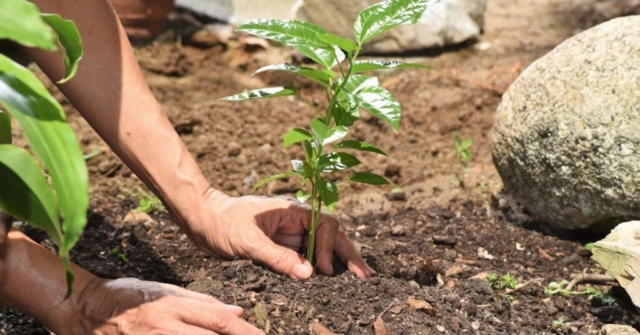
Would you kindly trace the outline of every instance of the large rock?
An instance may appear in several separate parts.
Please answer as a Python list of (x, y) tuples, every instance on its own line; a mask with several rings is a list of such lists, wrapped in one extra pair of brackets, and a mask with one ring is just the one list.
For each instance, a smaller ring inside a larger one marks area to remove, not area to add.
[(613, 276), (628, 293), (632, 301), (636, 306), (640, 307), (640, 221), (631, 221), (619, 225), (604, 239), (595, 243), (592, 250), (593, 254), (593, 259), (601, 265), (609, 275)]
[[(349, 37), (359, 12), (368, 6), (382, 1), (380, 0), (208, 0), (177, 0), (177, 4), (208, 16), (233, 23), (243, 23), (253, 19), (266, 18), (289, 19), (300, 19), (318, 24), (328, 29), (332, 33)], [(442, 0), (442, 2), (430, 6), (422, 20), (415, 25), (402, 26), (369, 43), (365, 50), (370, 52), (393, 53), (439, 47), (461, 43), (479, 36), (482, 29), (486, 0)]]
[(615, 224), (640, 217), (640, 16), (630, 16), (612, 20), (584, 32), (566, 41), (529, 67), (511, 87), (505, 95), (497, 111), (493, 135), (493, 159), (507, 189), (538, 219), (562, 229), (586, 229), (601, 232), (611, 229)]

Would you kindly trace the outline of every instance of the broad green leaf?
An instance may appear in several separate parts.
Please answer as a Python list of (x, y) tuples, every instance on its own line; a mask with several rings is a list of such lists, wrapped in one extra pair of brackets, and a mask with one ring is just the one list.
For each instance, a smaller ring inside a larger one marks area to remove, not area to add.
[(407, 63), (396, 61), (390, 61), (368, 60), (363, 60), (354, 62), (352, 73), (355, 73), (353, 74), (369, 71), (395, 69), (422, 68), (420, 69), (433, 69), (430, 67), (425, 65), (413, 63)]
[(0, 144), (0, 184), (0, 209), (24, 221), (44, 229), (56, 244), (61, 245), (63, 239), (58, 216), (58, 206), (55, 195), (52, 191), (38, 163), (26, 150), (6, 144)]
[(381, 155), (387, 156), (386, 152), (385, 152), (372, 144), (364, 142), (353, 140), (347, 140), (336, 144), (334, 148), (344, 148), (353, 149), (370, 152), (377, 153)]
[(344, 126), (352, 126), (360, 117), (359, 108), (354, 100), (353, 106), (349, 106), (352, 104), (345, 102), (336, 104), (332, 110), (332, 115), (337, 125)]
[(380, 85), (378, 78), (370, 76), (360, 74), (350, 75), (343, 89), (347, 92), (354, 94), (358, 93), (361, 90), (368, 87), (376, 87)]
[(296, 175), (296, 173), (292, 171), (287, 172), (265, 178), (261, 180), (254, 186), (254, 190), (258, 189), (259, 188), (265, 184), (270, 182), (276, 180)]
[(332, 153), (326, 154), (320, 157), (318, 161), (318, 170), (324, 172), (332, 172), (346, 170), (362, 163), (354, 156), (350, 154), (342, 152), (338, 152), (336, 153)]
[(339, 140), (343, 138), (348, 135), (348, 130), (346, 127), (342, 126), (337, 126), (333, 128), (332, 128), (326, 133), (326, 137), (323, 139), (322, 144), (325, 145)]
[(304, 129), (300, 128), (296, 128), (291, 130), (284, 136), (284, 147), (287, 148), (294, 144), (307, 140), (311, 140), (313, 138), (312, 134), (308, 131)]
[(287, 63), (270, 65), (261, 68), (252, 74), (252, 76), (261, 73), (269, 71), (283, 71), (297, 74), (303, 76), (312, 80), (324, 86), (328, 85), (331, 78), (335, 76), (333, 72), (326, 70), (317, 70), (312, 68), (304, 67), (300, 67)]
[(325, 121), (319, 118), (314, 118), (311, 122), (311, 127), (313, 131), (316, 136), (320, 141), (324, 141), (324, 140), (327, 136), (329, 129)]
[(235, 95), (222, 98), (219, 100), (232, 101), (239, 101), (255, 99), (272, 98), (286, 96), (296, 95), (297, 93), (296, 89), (292, 86), (287, 86), (283, 87), (274, 87), (252, 90), (242, 93)]
[(322, 65), (327, 68), (330, 69), (346, 58), (343, 54), (336, 58), (335, 52), (332, 46), (319, 39), (319, 36), (327, 34), (325, 30), (311, 23), (294, 20), (284, 20), (264, 19), (262, 20), (254, 20), (240, 26), (237, 30), (245, 32), (264, 38), (276, 41), (296, 49), (317, 63)]
[(357, 172), (352, 175), (349, 179), (349, 181), (359, 182), (362, 183), (379, 186), (379, 185), (383, 185), (390, 184), (386, 179), (378, 175), (368, 172)]
[(394, 129), (399, 130), (401, 115), (401, 107), (400, 105), (389, 91), (381, 87), (368, 87), (361, 90), (353, 97), (358, 101), (358, 105), (372, 114), (386, 121), (393, 126)]
[(328, 181), (321, 177), (316, 185), (319, 191), (321, 200), (325, 205), (330, 215), (337, 204), (339, 200), (339, 194), (337, 185), (335, 183)]
[(11, 144), (12, 142), (11, 119), (9, 114), (2, 111), (0, 111), (0, 144)]
[(438, 2), (440, 0), (388, 0), (387, 2), (375, 4), (363, 10), (359, 15), (354, 25), (355, 38), (359, 45), (361, 46), (373, 38), (397, 26), (409, 23), (415, 24), (423, 15), (426, 10), (428, 5)]
[(28, 47), (36, 47), (51, 51), (57, 50), (56, 35), (49, 25), (47, 25), (41, 17), (38, 8), (32, 3), (22, 0), (9, 1), (7, 0), (0, 0), (0, 39), (9, 39)]
[(318, 38), (322, 41), (328, 44), (336, 46), (350, 54), (359, 47), (352, 41), (348, 39), (338, 36), (331, 34), (318, 35)]
[(66, 20), (55, 14), (42, 14), (43, 20), (53, 28), (57, 32), (59, 42), (65, 50), (63, 54), (63, 58), (65, 70), (65, 77), (57, 83), (61, 84), (66, 82), (74, 76), (77, 70), (79, 63), (83, 56), (82, 43), (80, 35), (74, 23), (70, 20)]
[(311, 194), (308, 194), (301, 190), (297, 192), (296, 197), (300, 203), (305, 203), (311, 196)]
[(63, 227), (64, 237), (63, 242), (60, 246), (60, 255), (66, 255), (76, 242), (86, 224), (86, 213), (88, 206), (88, 174), (80, 147), (72, 129), (67, 123), (61, 107), (32, 73), (4, 56), (0, 55), (0, 101), (8, 112), (16, 119), (21, 126), (31, 148), (40, 159), (49, 172), (55, 192), (59, 200), (60, 212), (63, 219)]
[(312, 140), (305, 140), (301, 143), (303, 143), (303, 147), (305, 148), (305, 158), (307, 161), (311, 161), (315, 160), (316, 152), (315, 154), (314, 146), (311, 141)]
[(471, 147), (473, 143), (473, 140), (470, 138), (465, 140), (461, 143), (461, 147), (464, 149), (467, 149)]
[(472, 155), (468, 150), (464, 150), (460, 152), (462, 159), (468, 161), (472, 159)]
[(293, 168), (293, 170), (299, 175), (308, 179), (312, 178), (314, 174), (314, 170), (313, 167), (306, 162), (299, 160), (293, 160), (291, 161)]

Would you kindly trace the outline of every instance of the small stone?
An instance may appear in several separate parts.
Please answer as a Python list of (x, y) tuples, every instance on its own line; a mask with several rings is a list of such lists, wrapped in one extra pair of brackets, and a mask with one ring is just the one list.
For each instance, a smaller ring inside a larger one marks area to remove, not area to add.
[(401, 171), (401, 166), (394, 162), (390, 162), (392, 163), (388, 163), (385, 169), (385, 171), (384, 173), (386, 177), (390, 177), (399, 176)]
[(471, 323), (471, 327), (475, 330), (479, 330), (480, 326), (480, 322), (476, 320)]
[(235, 142), (231, 142), (228, 146), (228, 155), (231, 157), (236, 157), (241, 154), (242, 148), (239, 144)]
[(445, 327), (441, 325), (437, 325), (436, 328), (438, 331), (442, 333), (445, 332)]
[(391, 235), (395, 236), (399, 236), (404, 235), (404, 226), (400, 224), (394, 226), (391, 231)]
[(601, 330), (600, 334), (603, 335), (639, 335), (640, 333), (633, 328), (629, 326), (624, 325), (620, 325), (608, 324), (610, 325), (605, 325)]
[(141, 225), (148, 231), (156, 227), (157, 227), (158, 223), (146, 213), (132, 210), (127, 214), (123, 220), (124, 225), (134, 226)]

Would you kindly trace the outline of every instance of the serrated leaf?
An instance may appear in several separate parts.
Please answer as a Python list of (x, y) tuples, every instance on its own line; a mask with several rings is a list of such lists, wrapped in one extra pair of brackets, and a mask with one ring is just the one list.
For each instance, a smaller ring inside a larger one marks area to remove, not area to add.
[(7, 213), (24, 221), (44, 229), (56, 244), (61, 245), (63, 240), (58, 217), (59, 208), (55, 197), (38, 163), (26, 150), (6, 144), (0, 144), (0, 180), (3, 185), (0, 189), (0, 209)]
[(379, 78), (360, 74), (356, 74), (350, 76), (347, 81), (343, 88), (347, 92), (354, 94), (358, 93), (361, 90), (368, 87), (374, 87), (381, 86), (378, 79)]
[(366, 184), (379, 186), (382, 185), (391, 184), (385, 178), (376, 174), (368, 172), (357, 172), (352, 175), (349, 179), (349, 181), (364, 183)]
[(12, 132), (11, 119), (9, 114), (2, 111), (0, 111), (0, 144), (11, 144), (12, 142)]
[(287, 148), (294, 144), (305, 141), (306, 140), (310, 140), (313, 138), (312, 134), (308, 131), (304, 129), (300, 128), (294, 128), (285, 134), (284, 139), (284, 147)]
[(338, 152), (336, 153), (332, 153), (326, 154), (320, 157), (318, 161), (318, 170), (324, 172), (332, 172), (346, 170), (362, 163), (354, 156), (350, 154), (342, 152)]
[(82, 43), (80, 35), (75, 25), (72, 21), (63, 19), (63, 18), (56, 14), (42, 14), (43, 20), (56, 31), (60, 43), (64, 49), (62, 56), (65, 69), (65, 76), (57, 83), (63, 84), (72, 78), (76, 73), (79, 63), (83, 56)]
[(301, 203), (305, 203), (311, 196), (311, 194), (308, 194), (301, 190), (299, 190), (296, 195), (297, 200)]
[(339, 194), (337, 185), (335, 183), (328, 181), (321, 177), (316, 185), (317, 189), (318, 188), (320, 195), (322, 201), (326, 207), (329, 214), (331, 214), (333, 210), (337, 204), (339, 200)]
[(389, 123), (394, 129), (399, 130), (401, 115), (401, 107), (400, 105), (389, 91), (379, 86), (377, 87), (367, 87), (360, 90), (357, 94), (353, 96), (358, 103), (359, 106), (376, 116)]
[(292, 171), (287, 172), (275, 175), (265, 178), (261, 180), (257, 183), (256, 184), (253, 189), (255, 190), (259, 188), (265, 184), (270, 182), (273, 181), (284, 178), (296, 175), (296, 173)]
[(348, 39), (338, 36), (331, 34), (318, 35), (318, 38), (322, 41), (330, 45), (334, 45), (345, 51), (350, 54), (358, 48), (356, 44), (352, 41)]
[(433, 69), (430, 67), (425, 65), (413, 63), (408, 63), (397, 61), (391, 61), (369, 60), (364, 60), (360, 61), (355, 61), (353, 67), (352, 73), (356, 74), (362, 72), (379, 70), (400, 69), (418, 68), (423, 69)]
[(56, 37), (54, 31), (44, 21), (41, 17), (37, 6), (27, 1), (6, 1), (0, 1), (0, 39), (9, 39), (28, 47), (37, 47), (50, 51), (57, 50)]
[(369, 143), (352, 140), (347, 140), (336, 144), (334, 148), (343, 148), (354, 149), (362, 151), (371, 152), (386, 156), (388, 155), (382, 150), (374, 145)]
[(326, 133), (326, 137), (323, 139), (322, 144), (325, 145), (339, 140), (343, 138), (348, 135), (348, 130), (346, 127), (342, 126), (337, 126), (333, 128), (332, 128)]
[(359, 15), (354, 25), (355, 38), (359, 45), (361, 46), (373, 38), (397, 26), (409, 23), (415, 24), (423, 15), (426, 10), (428, 5), (438, 2), (440, 0), (388, 0), (387, 2), (375, 4), (363, 10)]
[(273, 98), (278, 97), (296, 95), (297, 93), (295, 87), (291, 86), (286, 86), (282, 87), (274, 87), (252, 90), (242, 93), (235, 95), (222, 98), (219, 100), (230, 101), (239, 101), (255, 99)]
[(21, 126), (30, 146), (48, 170), (56, 194), (59, 200), (60, 212), (63, 219), (63, 228), (64, 236), (60, 250), (60, 255), (66, 255), (77, 241), (86, 224), (86, 213), (88, 206), (88, 175), (84, 159), (77, 140), (73, 131), (67, 123), (62, 109), (55, 99), (49, 94), (43, 84), (28, 70), (0, 54), (0, 101), (8, 112), (16, 119)]
[(335, 74), (327, 70), (319, 70), (311, 68), (305, 67), (300, 67), (287, 63), (271, 65), (269, 65), (261, 68), (252, 74), (252, 76), (261, 73), (269, 71), (283, 71), (292, 73), (297, 74), (310, 79), (324, 86), (328, 85), (330, 80)]
[(327, 68), (330, 69), (346, 58), (343, 53), (337, 57), (332, 46), (319, 39), (319, 36), (327, 34), (325, 30), (311, 23), (295, 20), (284, 20), (264, 19), (251, 21), (240, 26), (237, 30), (245, 32), (264, 38), (273, 40), (294, 48), (317, 63), (322, 65)]

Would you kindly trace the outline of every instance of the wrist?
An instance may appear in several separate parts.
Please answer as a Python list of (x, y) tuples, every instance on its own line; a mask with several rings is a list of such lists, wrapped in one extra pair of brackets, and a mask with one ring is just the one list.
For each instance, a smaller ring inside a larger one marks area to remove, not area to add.
[(212, 187), (208, 187), (203, 193), (199, 194), (197, 200), (190, 202), (189, 210), (180, 212), (176, 211), (170, 211), (173, 219), (198, 246), (202, 245), (202, 243), (206, 243), (207, 235), (211, 233), (212, 227), (211, 223), (216, 220), (212, 215), (216, 208), (220, 207), (226, 200), (230, 198), (227, 194)]

